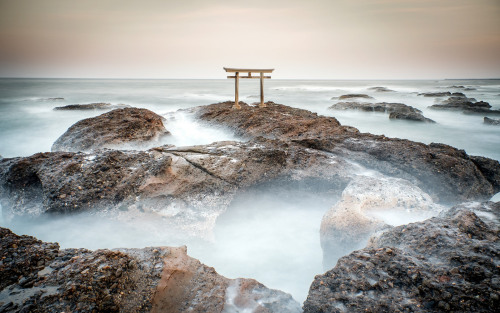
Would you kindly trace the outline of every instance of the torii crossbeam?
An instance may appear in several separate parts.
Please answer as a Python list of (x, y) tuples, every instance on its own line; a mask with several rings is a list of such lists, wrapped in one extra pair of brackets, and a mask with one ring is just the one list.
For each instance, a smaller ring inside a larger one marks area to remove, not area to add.
[[(235, 76), (227, 76), (227, 78), (235, 78), (235, 103), (233, 108), (240, 109), (242, 108), (239, 104), (239, 78), (245, 78), (256, 79), (260, 78), (260, 107), (266, 107), (264, 102), (263, 83), (264, 79), (270, 79), (272, 76), (264, 76), (264, 73), (272, 73), (275, 69), (252, 69), (232, 68), (228, 68), (224, 67), (224, 70), (229, 73), (235, 73)], [(260, 73), (260, 76), (252, 76), (252, 73)], [(248, 73), (248, 75), (240, 76), (240, 73)]]

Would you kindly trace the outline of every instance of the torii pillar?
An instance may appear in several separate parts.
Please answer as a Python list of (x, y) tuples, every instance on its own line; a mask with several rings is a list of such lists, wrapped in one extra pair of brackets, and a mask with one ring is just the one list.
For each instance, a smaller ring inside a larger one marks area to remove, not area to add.
[[(264, 73), (272, 73), (275, 69), (252, 69), (232, 68), (228, 68), (224, 67), (224, 70), (229, 73), (235, 73), (235, 76), (227, 76), (227, 78), (235, 78), (235, 103), (233, 108), (237, 109), (241, 109), (241, 106), (239, 104), (239, 79), (242, 78), (256, 79), (260, 79), (260, 103), (259, 107), (266, 107), (264, 100), (264, 93), (263, 89), (264, 83), (263, 84), (264, 79), (270, 79), (272, 76), (264, 76)], [(248, 73), (248, 76), (240, 76), (240, 73)], [(260, 76), (252, 76), (252, 73), (260, 73)]]

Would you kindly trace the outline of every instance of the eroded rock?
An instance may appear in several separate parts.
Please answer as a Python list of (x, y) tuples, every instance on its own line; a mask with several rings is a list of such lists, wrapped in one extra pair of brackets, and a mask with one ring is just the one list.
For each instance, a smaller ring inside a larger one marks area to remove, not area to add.
[(59, 249), (58, 243), (45, 243), (29, 236), (17, 236), (7, 229), (0, 227), (0, 303), (4, 312), (28, 312), (71, 311), (94, 312), (221, 312), (233, 308), (239, 310), (252, 309), (256, 312), (300, 312), (300, 305), (289, 295), (280, 291), (269, 289), (252, 279), (228, 279), (218, 274), (215, 270), (188, 256), (186, 248), (158, 247), (159, 248), (100, 250), (92, 251), (84, 249)]
[(499, 232), (500, 203), (487, 202), (482, 204), (478, 203), (458, 206), (442, 213), (437, 217), (425, 221), (392, 228), (375, 237), (367, 247), (342, 258), (333, 269), (322, 275), (316, 276), (303, 307), (305, 312), (360, 312), (364, 311), (379, 312), (494, 312), (500, 305), (500, 292), (498, 288), (500, 280), (500, 272), (498, 265), (500, 247)]
[(82, 120), (73, 125), (60, 137), (56, 141), (52, 147), (52, 151), (80, 152), (78, 151), (89, 152), (104, 148), (117, 148), (121, 146), (134, 145), (141, 145), (156, 141), (163, 136), (170, 134), (164, 127), (162, 117), (146, 109), (130, 108), (124, 108), (111, 111), (95, 117)]

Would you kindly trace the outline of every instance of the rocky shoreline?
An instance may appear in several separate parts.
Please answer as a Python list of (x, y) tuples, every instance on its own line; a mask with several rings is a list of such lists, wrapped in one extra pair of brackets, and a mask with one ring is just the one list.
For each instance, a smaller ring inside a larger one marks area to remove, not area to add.
[[(404, 272), (409, 265), (435, 275), (424, 262), (414, 262), (415, 256), (400, 256), (403, 243), (413, 244), (410, 237), (397, 244), (384, 239), (398, 229), (413, 229), (410, 224), (394, 228), (379, 215), (388, 209), (398, 209), (404, 216), (422, 212), (439, 217), (419, 223), (454, 223), (467, 216), (473, 225), (486, 223), (475, 231), (489, 249), (498, 251), (498, 204), (487, 203), (475, 211), (462, 205), (448, 212), (444, 208), (470, 201), (485, 201), (500, 191), (500, 165), (498, 161), (476, 156), (443, 144), (426, 144), (363, 133), (352, 127), (342, 125), (334, 118), (270, 102), (263, 108), (240, 103), (242, 110), (234, 110), (230, 101), (190, 109), (186, 111), (205, 123), (221, 127), (246, 140), (218, 142), (201, 146), (177, 147), (168, 144), (150, 148), (158, 137), (167, 134), (168, 123), (154, 113), (132, 108), (119, 109), (76, 123), (54, 145), (53, 152), (0, 160), (0, 201), (4, 217), (36, 217), (83, 212), (115, 211), (124, 214), (150, 214), (162, 219), (167, 227), (202, 238), (209, 237), (218, 216), (223, 213), (237, 194), (260, 184), (314, 186), (323, 186), (319, 192), (331, 195), (332, 207), (322, 225), (321, 239), (326, 270), (333, 268), (337, 258), (352, 251), (353, 242), (361, 248), (372, 238), (365, 254), (374, 259), (373, 264), (358, 271), (385, 272), (388, 260)], [(256, 281), (245, 279), (229, 280), (187, 255), (182, 248), (157, 248), (108, 250), (60, 249), (57, 244), (43, 243), (31, 237), (18, 236), (2, 228), (2, 247), (0, 312), (25, 310), (38, 311), (70, 310), (93, 311), (186, 311), (235, 312), (243, 308), (255, 312), (298, 312), (301, 308), (288, 294), (268, 289)], [(384, 286), (399, 296), (372, 295), (378, 287), (364, 284), (368, 297), (352, 298), (345, 293), (361, 287), (342, 287), (332, 279), (341, 273), (352, 273), (353, 264), (342, 261), (360, 257), (359, 250), (342, 259), (336, 267), (314, 281), (303, 309), (307, 312), (342, 312), (369, 308), (419, 311), (425, 308), (436, 310), (457, 309), (465, 294), (432, 302), (428, 295), (416, 297), (412, 281), (400, 280)], [(488, 281), (471, 279), (466, 290), (481, 290), (480, 298), (489, 293), (493, 300), (482, 305), (468, 298), (468, 308), (481, 309), (498, 304), (498, 269), (488, 268)], [(467, 250), (451, 244), (448, 250), (468, 258)], [(408, 302), (397, 302), (406, 289), (412, 290)], [(467, 240), (458, 232), (445, 234), (452, 240)], [(146, 144), (145, 150), (130, 149), (130, 142)], [(420, 236), (432, 236), (432, 227), (422, 227)], [(342, 240), (348, 242), (352, 250), (339, 248)], [(420, 255), (424, 258), (434, 258), (436, 253), (432, 252)], [(168, 281), (172, 275), (179, 275), (175, 284)], [(491, 215), (497, 217), (492, 222), (483, 218)], [(384, 258), (376, 262), (382, 248)], [(435, 293), (434, 288), (422, 291)], [(158, 292), (159, 285), (165, 292)]]

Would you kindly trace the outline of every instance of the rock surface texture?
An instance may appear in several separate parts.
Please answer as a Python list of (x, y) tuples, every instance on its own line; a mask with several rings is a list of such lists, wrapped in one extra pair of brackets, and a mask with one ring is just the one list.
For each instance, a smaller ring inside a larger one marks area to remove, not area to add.
[(59, 249), (58, 243), (46, 243), (29, 236), (19, 236), (4, 228), (0, 228), (0, 311), (5, 312), (185, 312), (234, 312), (248, 310), (255, 312), (300, 312), (300, 305), (289, 295), (279, 291), (271, 290), (254, 280), (248, 279), (228, 279), (220, 275), (213, 269), (188, 256), (185, 247), (174, 248), (168, 247), (133, 249), (99, 250), (93, 251), (82, 249)]
[(145, 144), (152, 141), (156, 141), (161, 137), (170, 133), (164, 127), (162, 117), (146, 109), (130, 108), (112, 110), (96, 117), (82, 120), (73, 125), (60, 137), (56, 141), (52, 147), (52, 151), (80, 152), (78, 151), (89, 152), (104, 148), (116, 148), (131, 145), (138, 145)]
[(437, 217), (422, 222), (396, 227), (375, 238), (366, 248), (352, 253), (340, 259), (335, 268), (315, 278), (303, 307), (305, 313), (316, 312), (496, 312), (500, 306), (500, 270), (498, 264), (500, 247), (499, 234), (500, 203), (487, 202), (458, 206), (442, 213)]

